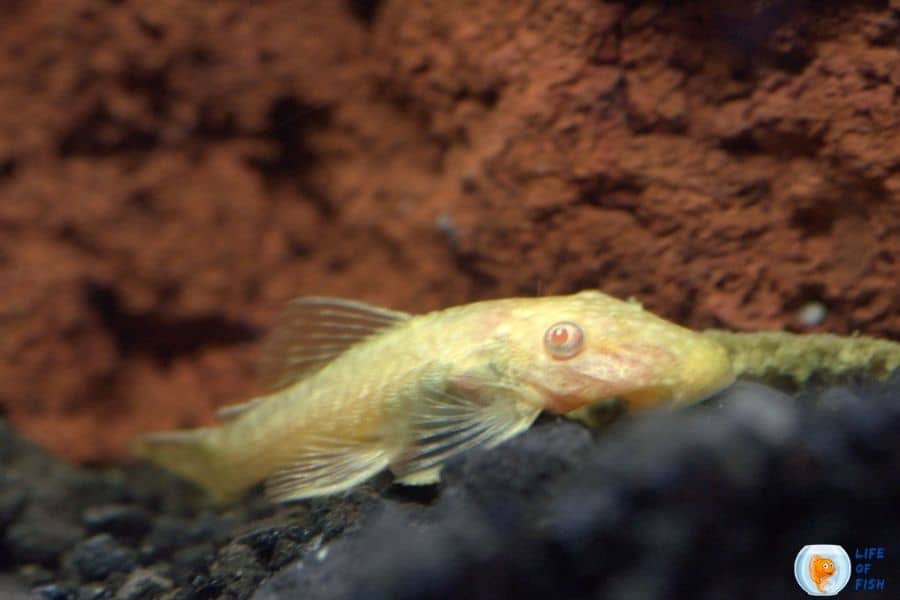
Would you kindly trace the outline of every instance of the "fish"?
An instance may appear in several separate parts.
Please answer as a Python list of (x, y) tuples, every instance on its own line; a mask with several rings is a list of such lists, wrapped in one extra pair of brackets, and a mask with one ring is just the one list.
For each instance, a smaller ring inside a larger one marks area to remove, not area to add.
[(817, 555), (813, 555), (810, 560), (809, 565), (810, 577), (820, 592), (824, 593), (828, 590), (825, 589), (828, 584), (828, 579), (834, 574), (836, 569), (833, 560)]
[(734, 378), (726, 350), (717, 341), (654, 315), (634, 300), (620, 300), (592, 289), (571, 295), (487, 300), (416, 315), (340, 298), (303, 297), (290, 302), (263, 345), (259, 376), (265, 393), (243, 404), (227, 406), (219, 411), (220, 425), (188, 430), (145, 434), (132, 441), (131, 453), (149, 460), (204, 488), (218, 502), (230, 501), (261, 481), (270, 500), (284, 502), (338, 493), (352, 488), (388, 468), (398, 484), (421, 485), (439, 482), (441, 466), (455, 456), (478, 447), (491, 448), (528, 429), (542, 411), (566, 416), (592, 404), (616, 399), (633, 412), (697, 402), (728, 386)]

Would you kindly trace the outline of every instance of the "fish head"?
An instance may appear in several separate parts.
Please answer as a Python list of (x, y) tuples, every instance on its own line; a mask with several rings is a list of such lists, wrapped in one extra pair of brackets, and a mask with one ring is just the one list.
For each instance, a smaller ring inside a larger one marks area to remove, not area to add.
[(825, 575), (832, 575), (835, 571), (835, 566), (832, 560), (816, 557), (815, 561), (814, 568), (816, 572)]
[(679, 405), (700, 401), (732, 383), (734, 379), (729, 358), (722, 344), (703, 335), (665, 320), (647, 311), (637, 301), (622, 301), (596, 291), (586, 291), (574, 295), (529, 299), (510, 308), (507, 318), (495, 329), (496, 335), (505, 348), (506, 368), (509, 377), (532, 388), (543, 401), (543, 409), (557, 413), (564, 413), (612, 398), (619, 398), (632, 411), (664, 405)]

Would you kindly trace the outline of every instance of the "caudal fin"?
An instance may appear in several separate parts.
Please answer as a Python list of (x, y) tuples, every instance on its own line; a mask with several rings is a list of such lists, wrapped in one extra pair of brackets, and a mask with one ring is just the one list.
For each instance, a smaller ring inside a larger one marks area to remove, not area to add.
[(200, 428), (195, 430), (151, 433), (139, 436), (131, 441), (130, 450), (134, 456), (144, 458), (202, 487), (217, 501), (222, 502), (234, 498), (247, 488), (252, 482), (240, 481), (233, 466), (228, 464), (227, 459), (216, 447), (214, 434), (218, 431), (213, 428)]

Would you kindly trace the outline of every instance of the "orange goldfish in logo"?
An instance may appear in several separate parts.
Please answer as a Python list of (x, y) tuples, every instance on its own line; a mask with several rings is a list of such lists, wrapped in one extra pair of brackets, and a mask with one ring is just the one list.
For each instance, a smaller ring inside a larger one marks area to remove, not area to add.
[(809, 566), (810, 576), (819, 591), (825, 593), (825, 586), (828, 580), (835, 572), (835, 565), (833, 560), (814, 554), (810, 560)]

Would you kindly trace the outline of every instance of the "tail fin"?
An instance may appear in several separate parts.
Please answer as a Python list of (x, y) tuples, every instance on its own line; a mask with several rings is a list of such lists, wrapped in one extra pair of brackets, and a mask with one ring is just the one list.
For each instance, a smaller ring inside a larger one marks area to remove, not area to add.
[(235, 477), (236, 473), (223, 454), (215, 445), (217, 428), (199, 428), (194, 430), (151, 433), (139, 436), (131, 442), (130, 450), (133, 455), (144, 458), (202, 487), (219, 503), (232, 499), (249, 487), (249, 483)]

